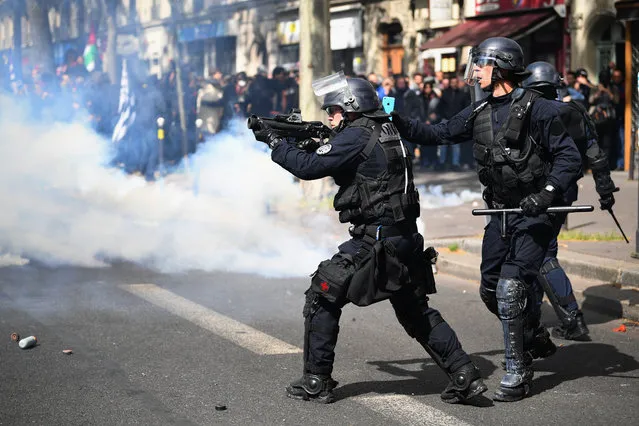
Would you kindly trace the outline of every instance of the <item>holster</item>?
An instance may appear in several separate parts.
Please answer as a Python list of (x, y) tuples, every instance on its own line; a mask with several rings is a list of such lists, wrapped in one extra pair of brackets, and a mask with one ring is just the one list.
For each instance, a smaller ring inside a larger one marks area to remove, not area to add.
[[(408, 263), (404, 264), (399, 258), (394, 244), (383, 237), (387, 237), (404, 235), (413, 238), (412, 231), (408, 234), (392, 227), (362, 227), (359, 232), (364, 231), (362, 236), (363, 246), (359, 253), (354, 257), (356, 269), (351, 279), (346, 298), (357, 306), (366, 306), (390, 298), (392, 294), (406, 285), (415, 286), (415, 291), (424, 295), (436, 292), (431, 260), (434, 250), (423, 251), (423, 238), (418, 244)], [(350, 231), (352, 235), (356, 236), (357, 232)]]

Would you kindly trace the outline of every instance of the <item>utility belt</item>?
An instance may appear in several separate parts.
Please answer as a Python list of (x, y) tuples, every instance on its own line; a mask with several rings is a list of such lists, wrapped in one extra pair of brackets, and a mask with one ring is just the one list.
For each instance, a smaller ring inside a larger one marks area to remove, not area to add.
[(349, 228), (349, 234), (354, 238), (361, 239), (363, 243), (363, 250), (360, 250), (354, 258), (355, 264), (358, 265), (361, 261), (361, 260), (373, 246), (378, 241), (388, 238), (402, 236), (408, 238), (412, 238), (413, 234), (417, 233), (417, 227), (415, 223), (411, 223), (409, 224), (383, 225), (351, 225)]
[[(434, 249), (423, 250), (423, 238), (417, 232), (416, 223), (405, 223), (390, 226), (376, 225), (365, 225), (353, 226), (349, 231), (353, 238), (361, 238), (362, 247), (353, 258), (356, 268), (347, 291), (347, 299), (359, 306), (366, 306), (389, 298), (394, 293), (406, 285), (411, 285), (419, 296), (423, 296), (436, 292), (434, 277), (432, 271), (432, 260), (436, 255)], [(404, 237), (415, 243), (415, 250), (406, 256), (406, 259), (400, 260), (394, 244), (386, 239), (394, 237)]]

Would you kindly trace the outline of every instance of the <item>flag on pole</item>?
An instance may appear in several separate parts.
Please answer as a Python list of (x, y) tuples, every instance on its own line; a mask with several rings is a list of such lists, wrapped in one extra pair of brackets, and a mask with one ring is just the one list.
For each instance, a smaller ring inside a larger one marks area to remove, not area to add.
[(87, 70), (91, 72), (95, 70), (98, 53), (96, 43), (96, 37), (94, 28), (92, 26), (89, 36), (88, 41), (83, 54), (84, 64)]
[(131, 89), (127, 68), (127, 60), (124, 58), (122, 65), (122, 72), (120, 94), (118, 113), (119, 113), (119, 118), (114, 130), (112, 137), (112, 141), (116, 143), (120, 142), (126, 135), (128, 130), (132, 125), (136, 117), (136, 113), (135, 109), (136, 103), (135, 95)]

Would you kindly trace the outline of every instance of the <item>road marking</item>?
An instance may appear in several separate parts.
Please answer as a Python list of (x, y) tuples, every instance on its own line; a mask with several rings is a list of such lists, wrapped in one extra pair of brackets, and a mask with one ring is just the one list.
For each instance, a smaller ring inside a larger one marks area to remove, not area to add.
[(253, 328), (191, 301), (153, 284), (132, 284), (130, 285), (120, 285), (123, 289), (147, 301), (189, 321), (259, 355), (273, 355), (302, 353), (302, 349), (275, 338)]
[(356, 402), (388, 418), (403, 424), (415, 425), (416, 424), (434, 426), (471, 426), (471, 425), (426, 404), (420, 402), (415, 399), (405, 395), (376, 395), (374, 396), (362, 396), (354, 398)]

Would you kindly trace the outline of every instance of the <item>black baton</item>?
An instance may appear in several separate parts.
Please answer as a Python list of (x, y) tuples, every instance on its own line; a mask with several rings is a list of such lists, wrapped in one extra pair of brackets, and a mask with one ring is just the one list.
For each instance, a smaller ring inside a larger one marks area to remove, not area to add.
[(629, 241), (624, 232), (620, 224), (612, 210), (612, 208), (608, 208), (610, 209), (605, 209), (609, 212), (613, 219), (626, 242), (627, 243), (629, 244)]
[[(523, 213), (521, 208), (507, 208), (505, 209), (473, 209), (471, 213), (475, 216), (490, 215), (500, 214), (502, 219), (501, 226), (501, 237), (506, 239), (507, 217), (508, 214), (521, 214)], [(592, 212), (595, 208), (591, 205), (577, 205), (575, 206), (565, 206), (549, 207), (546, 211), (546, 213), (571, 213)]]

